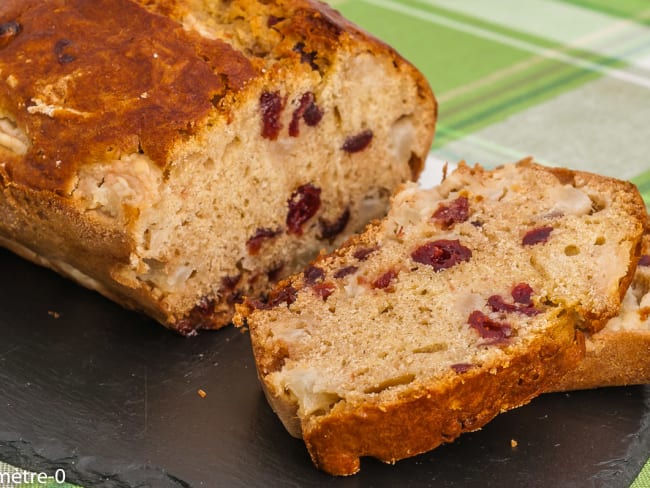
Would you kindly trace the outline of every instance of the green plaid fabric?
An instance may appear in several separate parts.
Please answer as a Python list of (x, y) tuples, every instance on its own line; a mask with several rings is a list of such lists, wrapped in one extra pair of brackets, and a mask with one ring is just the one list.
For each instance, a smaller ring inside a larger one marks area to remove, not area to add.
[(631, 486), (631, 488), (650, 488), (650, 460), (644, 467), (641, 472)]

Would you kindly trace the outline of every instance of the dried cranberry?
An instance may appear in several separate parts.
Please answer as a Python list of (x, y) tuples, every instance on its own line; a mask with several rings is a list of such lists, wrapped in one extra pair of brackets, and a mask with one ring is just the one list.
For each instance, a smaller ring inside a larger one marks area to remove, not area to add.
[(322, 119), (323, 115), (323, 111), (314, 103), (308, 105), (303, 114), (303, 119), (308, 126), (312, 127), (318, 125)]
[(293, 192), (288, 202), (289, 209), (286, 220), (288, 234), (302, 235), (303, 231), (302, 227), (310, 218), (314, 216), (320, 207), (321, 203), (320, 195), (321, 189), (311, 184), (306, 184), (301, 186)]
[(517, 311), (517, 306), (513, 304), (510, 304), (504, 301), (503, 297), (499, 295), (493, 295), (488, 298), (487, 302), (488, 304), (494, 312), (513, 312)]
[(532, 297), (533, 291), (532, 287), (526, 283), (519, 283), (513, 287), (511, 294), (515, 302), (525, 305), (529, 306), (533, 304), (531, 297)]
[(476, 330), (482, 338), (500, 340), (509, 338), (512, 334), (512, 328), (507, 322), (499, 322), (491, 319), (486, 315), (480, 311), (476, 310), (471, 313), (468, 319), (469, 325)]
[(341, 148), (343, 150), (349, 153), (355, 153), (366, 149), (372, 140), (373, 136), (372, 130), (368, 129), (356, 135), (348, 137), (345, 141)]
[(466, 363), (456, 363), (458, 364), (453, 364), (450, 366), (452, 370), (454, 370), (456, 373), (461, 374), (465, 373), (476, 366), (472, 365), (474, 364)]
[(514, 287), (511, 293), (515, 303), (511, 304), (506, 302), (500, 295), (494, 295), (488, 298), (488, 304), (494, 312), (506, 312), (504, 313), (517, 312), (529, 316), (533, 316), (542, 312), (534, 307), (531, 297), (533, 293), (532, 287), (525, 283), (520, 283)]
[(387, 288), (398, 275), (398, 271), (394, 270), (389, 270), (374, 280), (372, 284), (372, 288), (383, 289)]
[(321, 268), (311, 265), (305, 269), (303, 274), (304, 282), (308, 285), (312, 285), (318, 281), (323, 279), (325, 276), (325, 272)]
[[(289, 135), (293, 137), (299, 136), (300, 131), (299, 127), (300, 119), (303, 118), (308, 125), (311, 126), (317, 125), (320, 121), (322, 117), (322, 113), (315, 103), (315, 95), (311, 92), (306, 92), (301, 98), (298, 106), (294, 111), (292, 115), (292, 119), (289, 126)], [(306, 116), (308, 112), (310, 116)]]
[(441, 204), (433, 214), (433, 218), (440, 223), (443, 228), (447, 229), (451, 227), (456, 223), (460, 223), (466, 221), (469, 216), (469, 200), (465, 197), (458, 197), (458, 198), (446, 205)]
[(364, 261), (373, 253), (379, 248), (376, 245), (375, 247), (363, 248), (357, 249), (353, 254), (354, 258), (355, 258), (360, 261)]
[(280, 234), (282, 230), (278, 229), (274, 230), (269, 228), (258, 228), (253, 235), (247, 240), (246, 244), (247, 250), (250, 255), (257, 255), (264, 241), (268, 239), (272, 238)]
[(336, 287), (333, 283), (327, 282), (322, 283), (318, 283), (313, 285), (312, 289), (315, 294), (323, 299), (325, 302), (329, 296), (335, 291)]
[(215, 301), (213, 298), (209, 298), (204, 296), (199, 300), (198, 304), (194, 307), (193, 311), (205, 317), (210, 315), (213, 313), (215, 305)]
[(0, 48), (7, 46), (13, 39), (19, 35), (22, 30), (22, 26), (17, 22), (11, 21), (1, 24), (0, 25)]
[(472, 254), (471, 250), (460, 243), (459, 240), (436, 240), (428, 243), (418, 248), (412, 252), (411, 256), (415, 262), (432, 266), (436, 272), (445, 269), (452, 267), (460, 262), (467, 261), (471, 258)]
[(280, 22), (284, 20), (284, 17), (278, 17), (270, 14), (267, 20), (267, 27), (272, 27)]
[(174, 324), (174, 329), (178, 332), (186, 336), (193, 336), (197, 335), (197, 329), (211, 327), (211, 320), (215, 310), (215, 300), (204, 295), (185, 317)]
[(342, 214), (333, 222), (326, 221), (325, 219), (319, 219), (319, 224), (321, 231), (318, 239), (330, 239), (335, 237), (341, 233), (344, 230), (348, 223), (350, 218), (350, 211), (347, 207)]
[(239, 304), (243, 303), (244, 300), (242, 292), (239, 290), (229, 293), (226, 297), (226, 303), (230, 305)]
[(289, 285), (273, 290), (267, 300), (264, 302), (256, 300), (252, 303), (257, 309), (265, 310), (269, 310), (276, 307), (282, 303), (286, 303), (288, 305), (294, 303), (297, 297), (297, 293), (296, 289)]
[(533, 245), (547, 242), (548, 239), (554, 227), (549, 226), (545, 226), (529, 230), (524, 236), (522, 242), (523, 245)]
[(280, 120), (280, 115), (284, 107), (284, 101), (279, 92), (272, 92), (264, 91), (260, 97), (260, 110), (262, 114), (262, 137), (272, 140), (276, 140), (282, 127)]
[(197, 329), (200, 326), (189, 319), (182, 319), (175, 323), (173, 327), (175, 331), (182, 335), (186, 337), (194, 337), (198, 335)]
[(315, 63), (315, 59), (317, 55), (316, 51), (307, 52), (305, 49), (305, 45), (304, 42), (298, 42), (293, 46), (293, 51), (299, 53), (300, 57), (301, 63), (308, 63), (313, 70), (318, 70), (319, 68), (317, 64)]
[(242, 275), (238, 274), (233, 276), (229, 275), (224, 276), (221, 280), (222, 286), (225, 289), (229, 290), (233, 290), (240, 280)]
[(65, 39), (59, 39), (55, 44), (54, 48), (54, 52), (57, 57), (58, 62), (61, 64), (66, 64), (71, 62), (75, 60), (75, 56), (65, 52), (65, 50), (68, 46), (72, 44), (72, 41)]
[(348, 275), (353, 274), (358, 270), (358, 266), (347, 266), (337, 270), (334, 274), (334, 278), (339, 279), (343, 278)]
[(267, 277), (270, 282), (277, 282), (280, 277), (282, 273), (281, 273), (284, 268), (284, 264), (278, 264), (280, 265), (274, 267), (267, 271)]
[(639, 266), (650, 266), (650, 255), (642, 255), (638, 263)]

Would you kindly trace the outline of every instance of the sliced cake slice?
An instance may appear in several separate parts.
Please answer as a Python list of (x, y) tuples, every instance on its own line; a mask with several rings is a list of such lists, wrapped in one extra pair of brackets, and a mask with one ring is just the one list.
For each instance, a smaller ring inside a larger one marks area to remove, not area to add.
[(553, 388), (557, 391), (586, 389), (609, 386), (620, 386), (650, 383), (650, 234), (643, 237), (643, 253), (639, 261), (634, 278), (624, 297), (619, 313), (608, 321), (604, 328), (597, 333), (585, 335), (586, 355), (577, 368), (571, 371)]
[(249, 326), (259, 375), (268, 399), (290, 433), (303, 437), (315, 465), (331, 474), (348, 475), (360, 470), (360, 456), (372, 456), (388, 463), (421, 453), (484, 425), (498, 413), (523, 404), (547, 389), (580, 361), (583, 353), (582, 330), (596, 330), (617, 312), (638, 260), (646, 216), (642, 199), (633, 184), (585, 173), (546, 168), (527, 160), (490, 171), (462, 164), (436, 188), (422, 191), (410, 184), (394, 197), (389, 215), (330, 255), (323, 255), (302, 273), (280, 283), (264, 301), (249, 300), (239, 307), (236, 324)]

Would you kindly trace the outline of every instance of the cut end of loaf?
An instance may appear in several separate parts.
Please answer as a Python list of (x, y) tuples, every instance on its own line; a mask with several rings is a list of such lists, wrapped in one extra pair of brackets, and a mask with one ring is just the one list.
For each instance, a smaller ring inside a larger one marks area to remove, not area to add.
[[(230, 2), (177, 1), (72, 2), (54, 10), (47, 1), (11, 2), (0, 7), (0, 15), (18, 26), (0, 50), (0, 68), (9, 82), (0, 86), (0, 173), (5, 189), (0, 204), (10, 218), (0, 224), (0, 233), (35, 252), (61, 272), (74, 268), (98, 284), (95, 288), (130, 307), (142, 309), (162, 323), (185, 334), (226, 325), (242, 295), (261, 295), (277, 280), (300, 269), (323, 248), (331, 248), (387, 210), (389, 196), (398, 185), (418, 176), (432, 140), (436, 114), (435, 99), (422, 75), (387, 46), (365, 34), (324, 4), (308, 1), (262, 3), (245, 0)], [(45, 202), (58, 201), (76, 234), (116, 249), (105, 262), (88, 256), (91, 245), (64, 242), (54, 251), (39, 243), (38, 230), (20, 231), (27, 225), (14, 203), (28, 193), (31, 204), (46, 207), (42, 234), (54, 240), (56, 213)], [(66, 42), (42, 35), (44, 18), (54, 26), (66, 25)], [(32, 55), (44, 59), (38, 66), (20, 61)], [(127, 18), (116, 30), (114, 24), (121, 15)], [(108, 30), (120, 35), (101, 36)]]
[(647, 233), (643, 239), (643, 250), (631, 284), (624, 297), (619, 313), (608, 321), (603, 329), (593, 334), (587, 334), (585, 343), (586, 347), (585, 358), (553, 387), (554, 392), (612, 386), (620, 386), (636, 384), (646, 384), (650, 382), (650, 362), (647, 355), (650, 350), (650, 254), (650, 237)]
[(318, 465), (329, 472), (347, 475), (355, 464), (327, 459), (356, 459), (367, 454), (388, 461), (425, 451), (466, 431), (478, 428), (499, 412), (526, 402), (553, 384), (578, 361), (583, 346), (575, 329), (596, 330), (619, 309), (621, 293), (636, 262), (645, 219), (644, 205), (636, 189), (627, 183), (583, 173), (555, 171), (527, 161), (490, 171), (462, 164), (439, 187), (424, 191), (410, 185), (394, 197), (389, 215), (332, 254), (318, 259), (300, 275), (294, 276), (273, 291), (266, 302), (250, 301), (240, 308), (239, 322), (250, 325), (257, 365), (269, 399), (289, 430), (302, 435)]

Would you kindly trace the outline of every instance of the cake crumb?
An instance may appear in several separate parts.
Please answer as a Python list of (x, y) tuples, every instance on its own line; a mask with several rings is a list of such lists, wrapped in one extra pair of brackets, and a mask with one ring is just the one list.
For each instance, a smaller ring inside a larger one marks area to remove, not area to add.
[(518, 442), (514, 439), (511, 439), (510, 443), (511, 447), (512, 448), (516, 448), (518, 446)]
[(208, 395), (207, 394), (203, 389), (198, 389), (197, 391), (198, 395), (202, 398), (204, 398)]

